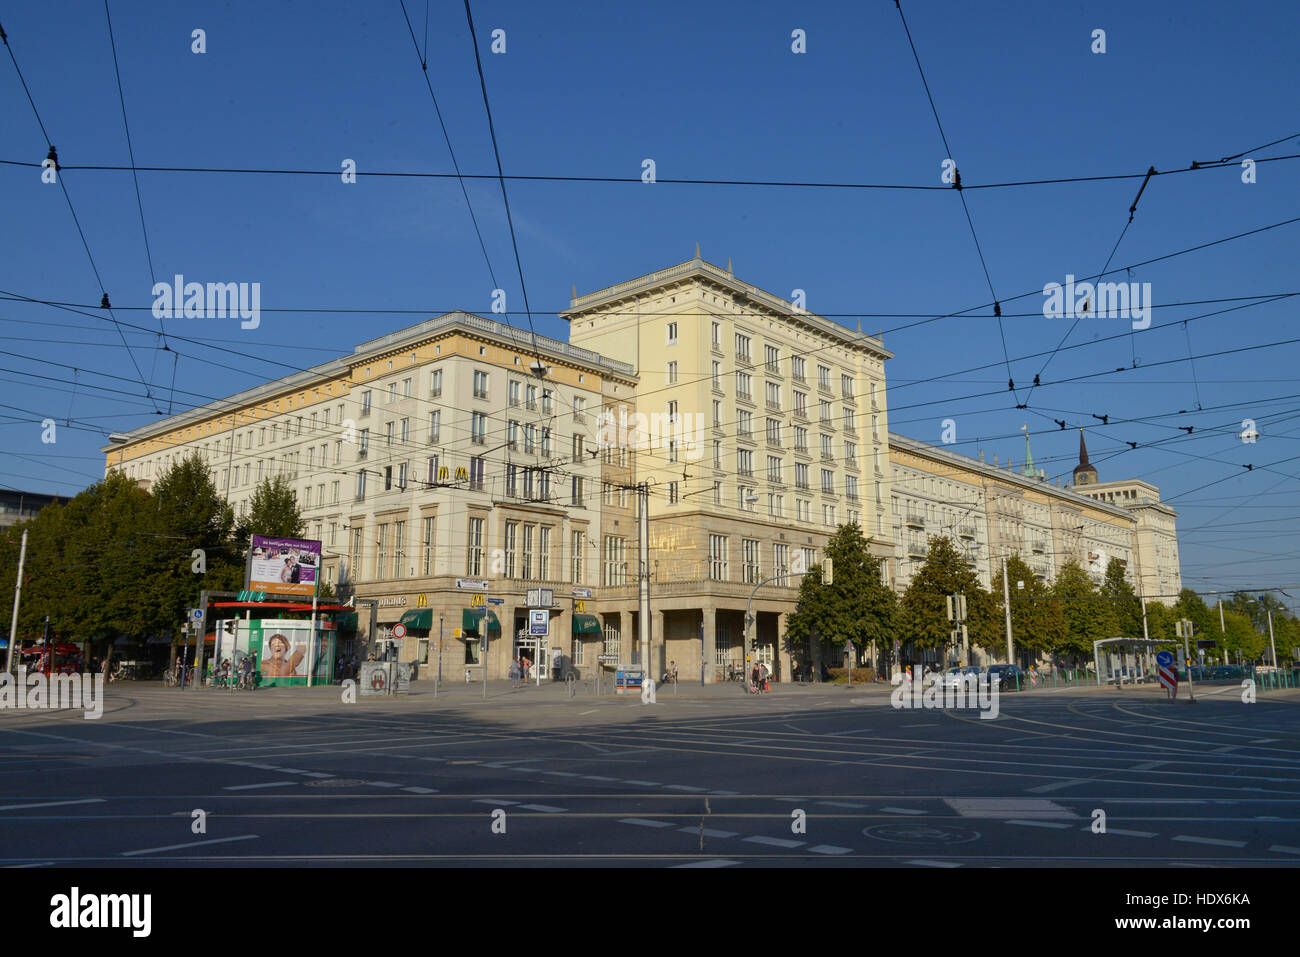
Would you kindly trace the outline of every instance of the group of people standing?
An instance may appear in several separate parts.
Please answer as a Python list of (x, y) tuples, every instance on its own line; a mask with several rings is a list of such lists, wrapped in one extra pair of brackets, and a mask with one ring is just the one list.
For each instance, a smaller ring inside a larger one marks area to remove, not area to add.
[(528, 682), (532, 661), (525, 655), (521, 655), (512, 659), (509, 671), (513, 689), (518, 689)]

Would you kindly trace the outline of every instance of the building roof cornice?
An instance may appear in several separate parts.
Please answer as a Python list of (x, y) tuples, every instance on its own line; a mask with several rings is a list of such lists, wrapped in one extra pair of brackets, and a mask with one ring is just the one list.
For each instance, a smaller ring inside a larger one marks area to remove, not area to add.
[(572, 298), (570, 308), (559, 313), (560, 317), (569, 320), (591, 311), (647, 295), (655, 291), (693, 282), (705, 282), (737, 298), (750, 308), (762, 310), (785, 321), (802, 324), (809, 330), (832, 338), (842, 345), (869, 353), (879, 359), (894, 358), (880, 339), (851, 330), (822, 316), (800, 309), (778, 296), (736, 278), (734, 273), (696, 257), (683, 263)]

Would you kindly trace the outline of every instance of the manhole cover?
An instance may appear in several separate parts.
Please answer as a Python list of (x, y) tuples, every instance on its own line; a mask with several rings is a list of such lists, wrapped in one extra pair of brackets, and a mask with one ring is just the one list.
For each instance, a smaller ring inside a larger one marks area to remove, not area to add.
[(967, 843), (979, 839), (980, 833), (969, 829), (950, 825), (937, 825), (918, 822), (884, 824), (863, 828), (863, 834), (872, 838), (896, 843), (913, 844), (939, 844), (946, 845)]
[(360, 786), (366, 784), (365, 780), (355, 779), (320, 779), (306, 782), (305, 783), (307, 787), (348, 787)]

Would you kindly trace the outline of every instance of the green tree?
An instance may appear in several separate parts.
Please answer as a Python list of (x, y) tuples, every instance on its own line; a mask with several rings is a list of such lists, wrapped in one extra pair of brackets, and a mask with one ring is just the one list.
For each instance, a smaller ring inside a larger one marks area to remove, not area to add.
[[(153, 540), (140, 564), (142, 601), (150, 618), (145, 629), (152, 634), (171, 635), (180, 627), (186, 609), (194, 605), (202, 588), (227, 590), (242, 577), (242, 558), (231, 544), (233, 512), (216, 490), (203, 459), (196, 452), (172, 466), (158, 478), (152, 489), (153, 520), (151, 529)], [(199, 575), (193, 570), (195, 549), (202, 551), (207, 573)]]
[(898, 625), (900, 639), (920, 649), (941, 649), (951, 645), (953, 625), (947, 617), (947, 596), (960, 593), (965, 595), (967, 607), (967, 631), (970, 644), (988, 648), (996, 647), (1003, 638), (998, 622), (997, 607), (991, 595), (981, 587), (972, 563), (946, 536), (936, 536), (929, 539), (926, 560), (909, 585), (900, 603)]
[(868, 541), (857, 524), (841, 525), (824, 547), (824, 556), (833, 560), (833, 584), (822, 585), (821, 563), (817, 565), (801, 580), (798, 607), (787, 619), (786, 637), (789, 650), (810, 649), (814, 635), (833, 646), (848, 641), (860, 650), (876, 641), (878, 648), (889, 649), (894, 635), (895, 597), (892, 591), (882, 583), (881, 560), (870, 553)]
[(1174, 643), (1176, 634), (1175, 623), (1179, 617), (1173, 609), (1157, 600), (1146, 603), (1148, 633), (1149, 639)]
[(1114, 637), (1114, 621), (1105, 601), (1100, 600), (1100, 591), (1076, 560), (1071, 559), (1061, 567), (1051, 589), (1052, 596), (1060, 601), (1061, 613), (1066, 627), (1060, 652), (1071, 656), (1075, 663), (1092, 659), (1095, 641)]
[(1116, 632), (1115, 637), (1128, 637), (1139, 638), (1143, 636), (1142, 606), (1133, 587), (1126, 578), (1126, 565), (1112, 557), (1108, 562), (1104, 580), (1100, 587), (1100, 594), (1112, 599), (1109, 603), (1110, 622)]
[(294, 489), (283, 476), (278, 475), (273, 478), (264, 479), (252, 496), (248, 513), (239, 520), (235, 532), (235, 542), (240, 552), (246, 552), (254, 534), (275, 538), (301, 538), (304, 533), (304, 525)]
[(1234, 664), (1244, 660), (1251, 661), (1267, 654), (1268, 643), (1266, 634), (1257, 632), (1248, 614), (1225, 607), (1224, 614), (1226, 633), (1220, 645), (1225, 654), (1230, 652)]
[[(1015, 647), (1041, 653), (1058, 653), (1064, 643), (1066, 628), (1059, 602), (1051, 600), (1051, 590), (1046, 584), (1036, 578), (1031, 568), (1016, 554), (1006, 560), (1012, 611), (1012, 631)], [(1002, 571), (999, 566), (994, 577), (991, 593), (999, 620), (1005, 621)], [(1005, 642), (1004, 628), (1001, 641)]]

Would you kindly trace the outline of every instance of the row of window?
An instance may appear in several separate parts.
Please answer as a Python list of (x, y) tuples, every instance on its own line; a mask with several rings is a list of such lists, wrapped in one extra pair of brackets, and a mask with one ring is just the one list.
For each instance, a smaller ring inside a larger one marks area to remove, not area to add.
[[(753, 337), (743, 333), (734, 333), (735, 355), (738, 362), (753, 365)], [(774, 374), (780, 374), (780, 347), (765, 343), (764, 352), (764, 362), (766, 370)], [(797, 381), (806, 381), (806, 361), (804, 356), (790, 355), (791, 377)], [(829, 366), (817, 365), (817, 379), (819, 388), (828, 392), (832, 390), (832, 370)], [(841, 397), (852, 399), (855, 394), (853, 375), (840, 373)], [(716, 351), (722, 351), (721, 323), (713, 321), (711, 344)], [(674, 345), (678, 340), (678, 323), (670, 321), (667, 325), (667, 340), (669, 345)], [(871, 400), (875, 402), (875, 383), (871, 387)]]
[[(792, 554), (796, 550), (802, 553), (803, 569), (811, 568), (816, 562), (816, 549), (807, 547), (791, 546), (784, 543), (771, 543), (770, 548), (770, 563), (767, 575), (763, 569), (761, 557), (762, 547), (759, 539), (741, 539), (741, 581), (748, 584), (755, 584), (766, 578), (790, 575)], [(709, 535), (709, 578), (716, 581), (730, 581), (731, 577), (730, 536), (722, 535)]]

